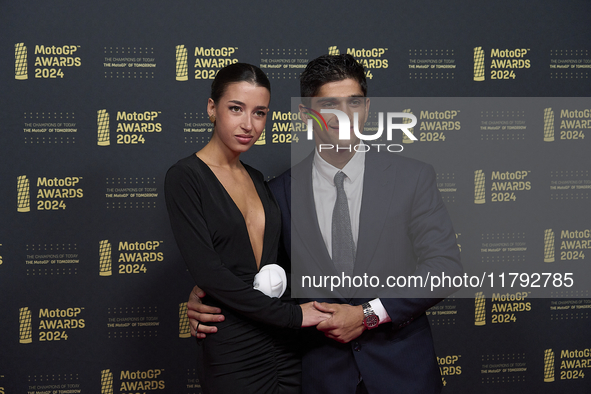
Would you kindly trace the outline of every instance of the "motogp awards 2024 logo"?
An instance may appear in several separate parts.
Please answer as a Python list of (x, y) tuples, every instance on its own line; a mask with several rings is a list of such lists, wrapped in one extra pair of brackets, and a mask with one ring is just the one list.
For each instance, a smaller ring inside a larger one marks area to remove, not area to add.
[[(50, 45), (35, 45), (34, 52), (35, 57), (34, 70), (34, 77), (38, 79), (49, 79), (64, 78), (66, 67), (80, 67), (82, 64), (81, 58), (77, 54), (80, 49), (80, 45), (64, 45), (60, 46)], [(17, 43), (15, 46), (15, 80), (28, 80), (28, 50), (25, 43)]]

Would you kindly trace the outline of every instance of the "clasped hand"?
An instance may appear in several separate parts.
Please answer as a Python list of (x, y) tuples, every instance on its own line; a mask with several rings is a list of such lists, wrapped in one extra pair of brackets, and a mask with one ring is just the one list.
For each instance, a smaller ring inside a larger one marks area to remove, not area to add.
[[(303, 315), (302, 327), (307, 327), (316, 326), (318, 330), (323, 332), (325, 336), (342, 343), (347, 343), (358, 337), (365, 329), (363, 322), (363, 310), (361, 306), (354, 306), (346, 304), (342, 304), (320, 303), (315, 301), (299, 305), (301, 306)], [(225, 317), (221, 314), (221, 309), (203, 304), (201, 300), (206, 294), (199, 287), (195, 286), (190, 296), (188, 303), (188, 314), (192, 335), (198, 338), (205, 338), (207, 334), (211, 334), (217, 332), (217, 327), (208, 325), (203, 323), (219, 322), (224, 321)]]
[(324, 313), (330, 313), (331, 317), (317, 324), (317, 329), (323, 332), (326, 337), (333, 339), (341, 343), (347, 343), (357, 338), (366, 329), (363, 323), (364, 314), (362, 306), (354, 306), (347, 304), (341, 304), (321, 303), (314, 301), (313, 303), (315, 308)]

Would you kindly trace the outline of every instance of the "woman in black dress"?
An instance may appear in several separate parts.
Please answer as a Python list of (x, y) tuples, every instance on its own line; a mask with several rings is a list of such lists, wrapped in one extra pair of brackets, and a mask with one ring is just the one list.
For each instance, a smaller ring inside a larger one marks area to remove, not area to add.
[(276, 263), (281, 224), (279, 209), (261, 173), (240, 161), (239, 156), (253, 145), (264, 129), (270, 101), (270, 82), (258, 67), (237, 62), (220, 70), (212, 84), (211, 97), (208, 101), (207, 110), (215, 129), (208, 144), (195, 154), (181, 160), (169, 169), (165, 183), (166, 201), (173, 232), (182, 255), (197, 285), (207, 293), (208, 303), (221, 309), (227, 319), (217, 324), (219, 333), (198, 340), (198, 371), (203, 393), (300, 393), (300, 361), (294, 346), (296, 328), (315, 325), (328, 317), (314, 308), (311, 304), (298, 305), (286, 296), (282, 299), (270, 297), (253, 288), (255, 277), (262, 267)]

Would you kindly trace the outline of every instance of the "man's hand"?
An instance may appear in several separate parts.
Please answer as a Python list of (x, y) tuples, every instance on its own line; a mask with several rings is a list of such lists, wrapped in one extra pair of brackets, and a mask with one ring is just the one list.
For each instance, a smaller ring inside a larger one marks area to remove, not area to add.
[(209, 334), (217, 332), (217, 327), (204, 325), (203, 322), (219, 322), (224, 321), (225, 317), (219, 313), (222, 311), (218, 308), (209, 306), (202, 303), (201, 298), (205, 297), (206, 293), (197, 286), (195, 286), (190, 295), (187, 305), (188, 310), (187, 313), (189, 319), (191, 330), (191, 335), (195, 336), (198, 338), (205, 338), (207, 333)]
[(332, 317), (324, 321), (317, 325), (317, 329), (324, 332), (325, 336), (342, 343), (347, 343), (358, 337), (366, 329), (363, 323), (364, 315), (362, 305), (354, 306), (346, 304), (334, 304), (314, 302), (314, 306), (319, 310), (323, 312), (332, 313)]

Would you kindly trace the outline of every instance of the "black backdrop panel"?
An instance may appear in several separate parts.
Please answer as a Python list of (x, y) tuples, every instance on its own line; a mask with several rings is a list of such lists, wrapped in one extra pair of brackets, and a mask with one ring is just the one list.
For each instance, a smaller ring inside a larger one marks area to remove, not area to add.
[[(350, 53), (366, 66), (370, 97), (403, 97), (546, 98), (535, 113), (522, 114), (517, 102), (507, 99), (505, 108), (483, 108), (479, 121), (438, 138), (423, 129), (423, 140), (406, 145), (403, 154), (433, 163), (438, 174), (438, 185), (451, 214), (466, 263), (519, 267), (522, 261), (564, 271), (589, 262), (590, 130), (591, 4), (587, 1), (501, 1), (341, 2), (337, 5), (306, 1), (291, 4), (250, 2), (150, 1), (139, 2), (4, 1), (0, 7), (0, 74), (1, 82), (0, 147), (1, 178), (0, 279), (1, 313), (0, 393), (200, 393), (184, 308), (192, 283), (170, 233), (163, 195), (164, 172), (177, 160), (202, 148), (212, 132), (205, 111), (211, 80), (220, 66), (237, 61), (258, 64), (268, 75), (273, 86), (271, 110), (264, 137), (242, 159), (272, 178), (290, 166), (291, 97), (299, 97), (298, 80), (303, 64), (324, 53)], [(429, 310), (446, 393), (590, 392), (589, 294), (559, 289), (551, 298), (529, 299), (527, 289), (514, 288), (448, 299)], [(513, 191), (516, 199), (493, 196), (494, 173), (528, 171), (529, 190)], [(526, 115), (528, 128), (495, 128), (499, 125), (519, 126)], [(443, 98), (434, 108), (453, 110)]]

